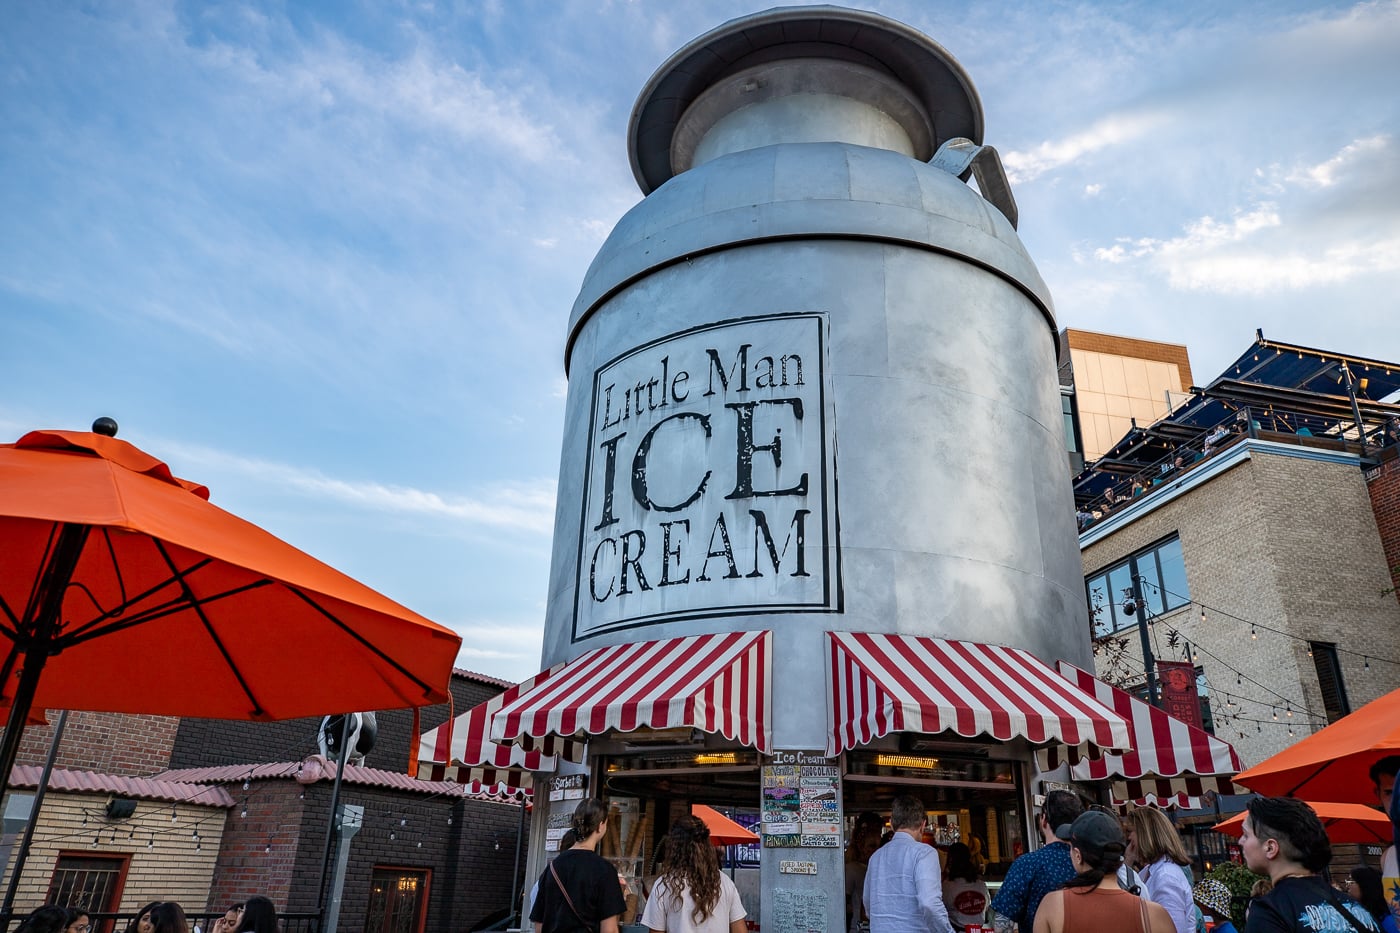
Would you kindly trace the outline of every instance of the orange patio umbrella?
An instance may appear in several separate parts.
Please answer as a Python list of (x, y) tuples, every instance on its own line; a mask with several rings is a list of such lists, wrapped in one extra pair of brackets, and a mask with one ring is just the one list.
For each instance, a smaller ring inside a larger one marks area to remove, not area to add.
[[(209, 502), (206, 487), (174, 477), (165, 463), (106, 433), (35, 431), (0, 449), (0, 707), (10, 707), (0, 751), (0, 789), (6, 785), (30, 708), (74, 709), (232, 719), (275, 720), (354, 710), (420, 706), (444, 701), (460, 637)], [(94, 427), (115, 435), (115, 424), (102, 418)]]
[(709, 830), (712, 844), (718, 846), (734, 845), (757, 842), (759, 836), (708, 805), (695, 804), (691, 806), (692, 814), (702, 820)]
[(1257, 793), (1272, 796), (1290, 796), (1311, 800), (1373, 804), (1376, 798), (1368, 773), (1370, 766), (1383, 757), (1400, 753), (1400, 688), (1381, 697), (1236, 776), (1235, 782)]
[[(1320, 802), (1310, 802), (1306, 804), (1313, 809), (1325, 827), (1329, 840), (1334, 843), (1352, 843), (1390, 845), (1392, 826), (1387, 816), (1374, 808), (1359, 804)], [(1242, 812), (1214, 826), (1214, 830), (1237, 837), (1242, 835), (1243, 822), (1248, 812)]]

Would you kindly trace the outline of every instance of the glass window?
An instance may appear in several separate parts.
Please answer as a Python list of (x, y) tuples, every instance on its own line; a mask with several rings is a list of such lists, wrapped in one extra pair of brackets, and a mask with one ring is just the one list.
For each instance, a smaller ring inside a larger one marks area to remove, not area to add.
[(1163, 602), (1162, 611), (1168, 611), (1190, 603), (1184, 560), (1179, 539), (1174, 537), (1159, 546), (1156, 551), (1160, 571), (1159, 586)]
[(1184, 558), (1179, 539), (1174, 536), (1134, 554), (1114, 565), (1086, 578), (1086, 595), (1093, 620), (1094, 636), (1100, 637), (1135, 626), (1141, 616), (1141, 611), (1129, 615), (1123, 608), (1132, 596), (1134, 576), (1138, 578), (1145, 613), (1150, 617), (1188, 605), (1191, 601), (1187, 584)]

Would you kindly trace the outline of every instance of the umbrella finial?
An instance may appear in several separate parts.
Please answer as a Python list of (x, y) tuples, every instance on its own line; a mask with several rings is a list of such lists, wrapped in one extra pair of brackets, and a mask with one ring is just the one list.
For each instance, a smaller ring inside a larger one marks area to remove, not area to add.
[(118, 428), (118, 423), (112, 418), (103, 416), (96, 419), (92, 425), (92, 432), (98, 434), (113, 437), (117, 436)]

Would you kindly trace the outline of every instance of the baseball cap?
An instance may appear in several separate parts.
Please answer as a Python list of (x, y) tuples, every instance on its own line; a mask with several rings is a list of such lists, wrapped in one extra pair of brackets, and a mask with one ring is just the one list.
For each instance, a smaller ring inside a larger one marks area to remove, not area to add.
[(1118, 819), (1108, 814), (1094, 810), (1089, 810), (1080, 815), (1072, 824), (1060, 827), (1056, 834), (1082, 850), (1102, 853), (1110, 846), (1115, 845), (1121, 850), (1126, 847), (1126, 840)]

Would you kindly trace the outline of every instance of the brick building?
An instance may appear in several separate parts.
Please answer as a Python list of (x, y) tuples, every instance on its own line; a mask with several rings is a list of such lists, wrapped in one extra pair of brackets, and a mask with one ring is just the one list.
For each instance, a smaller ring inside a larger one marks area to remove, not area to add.
[(1261, 336), (1226, 372), (1163, 419), (1131, 431), (1074, 481), (1083, 524), (1080, 542), (1100, 677), (1142, 691), (1148, 690), (1143, 643), (1154, 659), (1194, 665), (1202, 719), (1251, 765), (1400, 684), (1400, 603), (1392, 590), (1400, 557), (1400, 466), (1393, 434), (1400, 366), (1268, 341)]
[[(75, 852), (119, 865), (109, 887), (68, 894), (67, 900), (100, 897), (91, 907), (129, 914), (151, 899), (178, 899), (191, 913), (220, 912), (227, 904), (261, 892), (289, 914), (316, 913), (333, 783), (333, 766), (321, 767), (316, 756), (319, 718), (265, 723), (82, 712), (70, 715), (16, 900), (16, 914), (43, 904)], [(363, 826), (352, 840), (338, 928), (345, 932), (469, 930), (509, 905), (522, 806), (515, 799), (468, 797), (460, 785), (416, 780), (406, 775), (411, 742), (417, 740), (411, 710), (379, 711), (377, 741), (362, 766), (347, 767), (339, 802), (363, 808)], [(421, 710), (420, 728), (430, 728), (500, 692), (508, 682), (457, 670), (452, 681), (453, 702)], [(35, 784), (52, 736), (52, 726), (30, 726), (22, 741), (13, 798), (25, 798), (24, 779)], [(24, 819), (7, 819), (0, 853), (11, 866)], [(106, 815), (109, 799), (135, 798), (135, 815), (117, 820)]]

